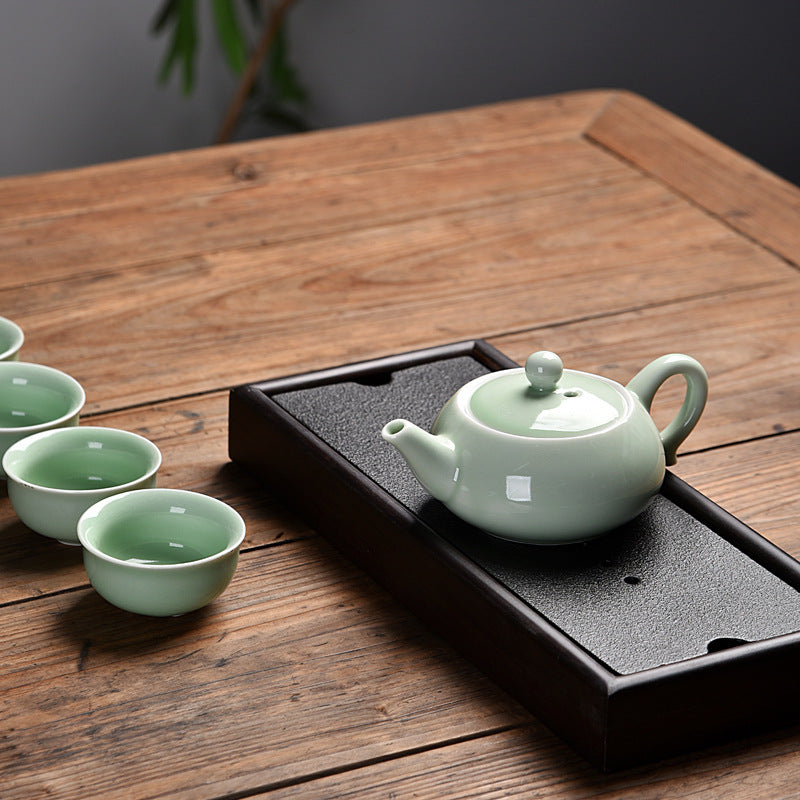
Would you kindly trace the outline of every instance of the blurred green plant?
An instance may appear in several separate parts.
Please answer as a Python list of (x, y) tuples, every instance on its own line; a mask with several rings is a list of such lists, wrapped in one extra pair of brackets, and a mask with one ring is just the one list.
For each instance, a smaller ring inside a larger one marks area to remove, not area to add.
[[(216, 142), (228, 141), (243, 117), (254, 116), (281, 130), (298, 131), (309, 129), (302, 114), (307, 95), (290, 60), (286, 27), (286, 15), (294, 0), (210, 0), (211, 16), (221, 48), (230, 69), (240, 77), (238, 87), (224, 118)], [(196, 87), (196, 63), (199, 40), (198, 29), (198, 0), (164, 0), (152, 23), (152, 35), (168, 37), (167, 49), (158, 76), (159, 82), (166, 83), (176, 69), (180, 70), (182, 93), (190, 96)], [(253, 30), (257, 35), (251, 42), (246, 30)]]

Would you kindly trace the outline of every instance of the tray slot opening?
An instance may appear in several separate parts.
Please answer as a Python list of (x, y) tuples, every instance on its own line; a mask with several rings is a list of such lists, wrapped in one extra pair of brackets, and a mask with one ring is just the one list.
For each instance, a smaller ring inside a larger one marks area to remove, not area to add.
[(745, 644), (750, 643), (745, 639), (734, 637), (719, 637), (712, 640), (707, 643), (707, 653), (714, 653), (733, 648)]
[(356, 377), (352, 378), (353, 382), (363, 386), (370, 386), (374, 387), (383, 386), (387, 386), (391, 384), (393, 379), (393, 371), (390, 370), (386, 371), (380, 371), (364, 373)]

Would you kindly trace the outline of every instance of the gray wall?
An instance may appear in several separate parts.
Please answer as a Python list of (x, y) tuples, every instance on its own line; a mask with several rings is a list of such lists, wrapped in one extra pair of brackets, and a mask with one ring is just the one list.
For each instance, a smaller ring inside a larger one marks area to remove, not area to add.
[[(795, 183), (800, 183), (798, 146), (800, 78), (797, 45), (800, 4), (790, 0), (299, 0), (289, 17), (293, 59), (310, 93), (307, 116), (314, 127), (327, 127), (581, 88), (618, 87), (640, 92)], [(197, 94), (187, 101), (174, 83), (162, 88), (154, 81), (166, 42), (148, 35), (159, 0), (2, 0), (0, 7), (0, 175), (40, 171), (211, 144), (235, 84), (224, 65), (209, 27), (205, 25)], [(250, 123), (239, 138), (264, 134), (265, 130)]]

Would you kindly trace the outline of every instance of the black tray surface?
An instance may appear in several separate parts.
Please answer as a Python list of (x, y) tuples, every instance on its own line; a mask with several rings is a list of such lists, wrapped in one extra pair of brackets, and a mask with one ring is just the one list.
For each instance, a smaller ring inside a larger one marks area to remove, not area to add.
[(544, 547), (506, 542), (462, 522), (425, 492), (396, 450), (382, 440), (380, 430), (387, 421), (402, 416), (428, 429), (446, 400), (466, 381), (492, 370), (516, 366), (509, 358), (479, 339), (234, 388), (230, 394), (229, 443), (230, 457), (287, 500), (309, 523), (597, 767), (608, 771), (798, 722), (800, 710), (800, 564), (668, 471), (659, 493), (638, 518), (590, 544)]
[(639, 518), (594, 543), (557, 547), (510, 543), (487, 534), (460, 520), (424, 490), (397, 451), (380, 438), (380, 428), (399, 415), (429, 430), (441, 406), (462, 384), (489, 371), (483, 364), (467, 356), (399, 369), (364, 381), (350, 380), (271, 395), (276, 402), (470, 558), (616, 673), (626, 674), (699, 656), (732, 643), (763, 640), (800, 629), (800, 593), (726, 541), (669, 498), (659, 495)]

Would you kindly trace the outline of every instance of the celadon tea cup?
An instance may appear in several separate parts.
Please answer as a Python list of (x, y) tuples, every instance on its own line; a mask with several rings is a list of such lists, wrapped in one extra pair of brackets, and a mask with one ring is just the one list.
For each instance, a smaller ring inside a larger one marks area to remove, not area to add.
[(10, 319), (0, 316), (0, 361), (18, 360), (20, 350), (24, 341), (24, 335), (22, 329)]
[[(85, 391), (75, 379), (63, 372), (45, 365), (15, 361), (0, 361), (0, 458), (14, 442), (48, 429), (78, 425), (80, 412), (85, 402)], [(0, 478), (5, 478), (5, 474), (0, 468)]]
[(44, 431), (25, 438), (11, 445), (3, 457), (2, 464), (7, 478), (8, 496), (15, 511), (24, 524), (39, 534), (56, 539), (64, 543), (78, 545), (77, 524), (80, 517), (88, 508), (106, 497), (126, 491), (154, 487), (161, 462), (161, 453), (153, 443), (138, 434), (106, 427), (78, 426)]
[(78, 523), (78, 537), (83, 546), (84, 564), (91, 584), (102, 597), (117, 607), (134, 613), (153, 616), (174, 616), (197, 609), (211, 602), (227, 587), (237, 566), (239, 548), (245, 536), (245, 525), (240, 515), (231, 507), (219, 500), (199, 493), (175, 489), (144, 489), (115, 495), (98, 502), (84, 513)]

